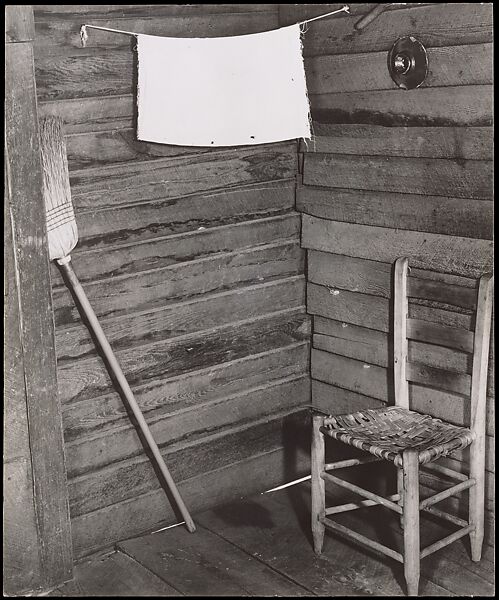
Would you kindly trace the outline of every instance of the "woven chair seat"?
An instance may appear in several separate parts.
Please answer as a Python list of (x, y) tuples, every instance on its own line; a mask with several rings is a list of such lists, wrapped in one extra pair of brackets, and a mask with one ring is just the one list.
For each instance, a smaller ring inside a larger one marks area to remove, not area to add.
[(469, 429), (452, 425), (427, 415), (394, 406), (381, 409), (369, 409), (345, 415), (327, 417), (322, 428), (323, 433), (337, 440), (361, 449), (386, 460), (392, 461), (398, 466), (402, 466), (402, 454), (404, 450), (413, 449), (418, 451), (420, 464), (431, 462), (455, 450), (462, 449), (470, 445), (474, 438), (473, 433)]

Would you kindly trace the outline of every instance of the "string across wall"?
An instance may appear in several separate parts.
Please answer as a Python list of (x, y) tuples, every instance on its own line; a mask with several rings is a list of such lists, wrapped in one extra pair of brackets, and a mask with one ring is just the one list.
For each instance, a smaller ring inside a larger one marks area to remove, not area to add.
[(137, 57), (137, 139), (141, 141), (180, 146), (213, 147), (226, 147), (264, 144), (296, 139), (312, 139), (312, 123), (302, 49), (302, 36), (305, 32), (305, 26), (314, 21), (349, 11), (349, 7), (345, 4), (342, 8), (276, 29), (243, 35), (219, 37), (167, 37), (131, 32), (91, 25), (82, 25), (80, 33), (82, 44), (86, 43), (89, 28), (135, 37)]
[[(87, 24), (82, 24), (80, 28), (80, 37), (82, 46), (85, 47), (88, 37), (87, 29), (91, 28), (92, 29), (105, 31), (113, 33), (131, 36), (138, 36), (139, 33), (98, 26)], [(350, 14), (350, 9), (348, 5), (344, 5), (341, 9), (339, 9), (301, 21), (297, 25), (305, 25), (313, 21), (321, 19), (344, 12)]]

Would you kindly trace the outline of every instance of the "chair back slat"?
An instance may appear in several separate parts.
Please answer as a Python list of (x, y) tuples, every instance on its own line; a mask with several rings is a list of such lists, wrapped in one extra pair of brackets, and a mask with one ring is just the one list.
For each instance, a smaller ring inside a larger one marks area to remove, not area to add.
[(406, 374), (406, 368), (408, 353), (407, 324), (408, 308), (407, 286), (408, 258), (400, 258), (395, 262), (394, 277), (394, 376), (394, 387), (395, 405), (404, 408), (409, 409), (409, 389)]
[(411, 362), (423, 363), (429, 366), (461, 373), (465, 373), (471, 375), (472, 369), (472, 356), (468, 353), (434, 344), (417, 341), (409, 339), (409, 348), (408, 361)]
[(465, 396), (469, 396), (471, 391), (471, 376), (464, 373), (459, 373), (443, 369), (430, 366), (426, 364), (413, 362), (407, 362), (406, 375), (408, 381), (426, 385)]
[(471, 427), (475, 434), (481, 437), (485, 435), (486, 390), (488, 370), (488, 363), (492, 310), (493, 280), (493, 276), (489, 274), (482, 276), (479, 286), (475, 331), (475, 343), (473, 357), (473, 362), (471, 396)]
[[(476, 435), (483, 436), (485, 431), (486, 388), (492, 306), (493, 278), (489, 273), (481, 277), (478, 287), (468, 287), (452, 281), (448, 283), (434, 278), (427, 279), (418, 272), (415, 277), (409, 277), (408, 259), (403, 257), (396, 260), (394, 275), (394, 377), (395, 405), (409, 409), (409, 382), (414, 383), (413, 390), (421, 386), (467, 397), (471, 402), (471, 419), (469, 425)], [(448, 309), (425, 307), (429, 319), (408, 317), (408, 297), (465, 308), (464, 314)], [(427, 348), (434, 347), (437, 353), (440, 347), (443, 357), (445, 352), (453, 354), (448, 365), (432, 352), (417, 347), (417, 344), (427, 344)], [(448, 313), (449, 318), (444, 315), (446, 324), (432, 322), (431, 310), (437, 311), (439, 320), (443, 320), (442, 313)], [(433, 364), (426, 364), (425, 353)], [(469, 311), (474, 310), (475, 319)], [(435, 365), (435, 359), (441, 361)]]
[(409, 277), (408, 282), (408, 296), (412, 298), (425, 299), (468, 309), (476, 309), (477, 294), (476, 289), (459, 285), (449, 284), (433, 280), (414, 277)]
[(473, 353), (474, 343), (474, 333), (466, 330), (429, 322), (418, 319), (407, 319), (407, 337), (410, 339), (434, 344), (463, 351), (469, 353)]

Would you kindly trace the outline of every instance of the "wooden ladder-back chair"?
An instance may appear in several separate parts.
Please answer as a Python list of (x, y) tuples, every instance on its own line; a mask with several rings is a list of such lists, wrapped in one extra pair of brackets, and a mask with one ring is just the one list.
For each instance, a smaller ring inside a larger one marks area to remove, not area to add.
[[(488, 273), (480, 278), (477, 296), (474, 289), (471, 306), (476, 309), (474, 332), (408, 317), (408, 297), (436, 299), (438, 286), (445, 285), (429, 280), (408, 278), (408, 258), (398, 258), (394, 271), (394, 385), (395, 405), (379, 409), (369, 409), (342, 416), (313, 415), (312, 448), (312, 529), (315, 553), (321, 554), (325, 527), (358, 541), (403, 563), (408, 595), (417, 595), (421, 559), (469, 533), (471, 544), (472, 561), (480, 561), (484, 530), (484, 511), (486, 388), (491, 319), (493, 278)], [(408, 360), (409, 339), (461, 350), (472, 356), (471, 383), (469, 375), (444, 371), (446, 383), (455, 391), (470, 390), (471, 414), (469, 428), (458, 426), (409, 409), (409, 382), (435, 387), (442, 374), (439, 369)], [(334, 521), (329, 517), (337, 513), (380, 504), (399, 514), (404, 537), (403, 555)], [(397, 494), (385, 498), (331, 474), (334, 470), (380, 460), (392, 461), (397, 468)], [(419, 514), (423, 509), (458, 526), (459, 530), (421, 550)], [(423, 500), (419, 496), (419, 472), (422, 465), (427, 471), (455, 480), (456, 485)], [(367, 456), (333, 463), (325, 463), (325, 435), (365, 451)], [(469, 488), (469, 508), (468, 521), (435, 508), (433, 504)], [(325, 508), (325, 481), (330, 481), (364, 497), (361, 501)], [(470, 463), (469, 476), (444, 466), (433, 464), (438, 459), (470, 445)]]

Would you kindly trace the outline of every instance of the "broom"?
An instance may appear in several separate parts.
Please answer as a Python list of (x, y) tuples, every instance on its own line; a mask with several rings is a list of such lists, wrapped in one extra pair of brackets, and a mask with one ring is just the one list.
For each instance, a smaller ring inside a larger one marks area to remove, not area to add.
[(49, 252), (50, 260), (55, 260), (65, 277), (67, 283), (78, 300), (91, 328), (107, 360), (110, 370), (117, 380), (146, 440), (158, 466), (185, 521), (187, 529), (191, 532), (195, 532), (195, 525), (186, 507), (163, 459), (129, 385), (81, 285), (72, 267), (70, 253), (77, 243), (78, 235), (75, 217), (71, 199), (65, 142), (63, 137), (62, 120), (55, 117), (48, 117), (40, 121), (41, 156), (43, 171), (43, 191), (45, 203)]

